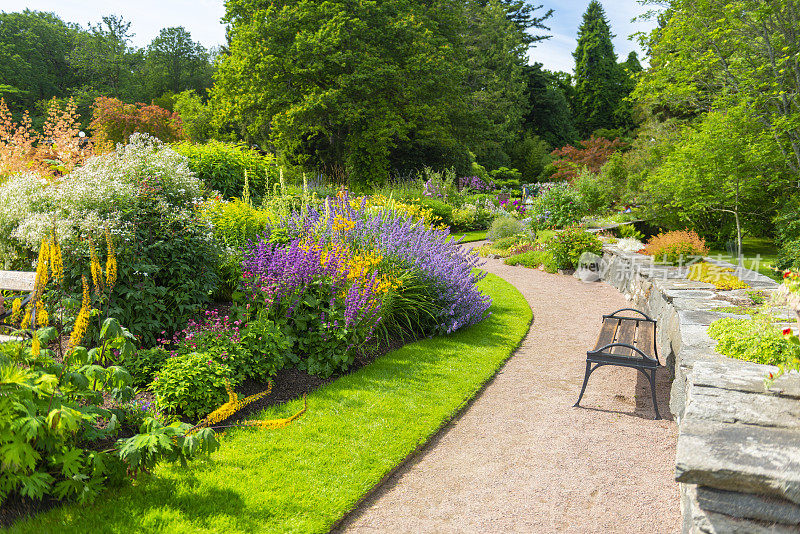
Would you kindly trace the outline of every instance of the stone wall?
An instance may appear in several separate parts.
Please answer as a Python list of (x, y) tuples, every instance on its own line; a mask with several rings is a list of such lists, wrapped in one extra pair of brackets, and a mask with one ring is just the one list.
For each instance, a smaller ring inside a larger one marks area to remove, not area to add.
[[(679, 425), (676, 461), (676, 480), (680, 483), (683, 517), (683, 533), (767, 533), (800, 532), (800, 378), (795, 374), (781, 378), (767, 391), (763, 379), (771, 369), (767, 366), (723, 357), (714, 350), (716, 342), (707, 336), (707, 325), (721, 317), (744, 317), (718, 311), (747, 296), (744, 290), (718, 291), (710, 284), (686, 280), (686, 269), (654, 265), (649, 257), (605, 247), (600, 276), (624, 293), (633, 305), (658, 321), (658, 352), (673, 378), (669, 408)], [(737, 270), (736, 274), (754, 289), (770, 292), (777, 290), (777, 283), (753, 271)], [(782, 316), (789, 322), (788, 310)]]

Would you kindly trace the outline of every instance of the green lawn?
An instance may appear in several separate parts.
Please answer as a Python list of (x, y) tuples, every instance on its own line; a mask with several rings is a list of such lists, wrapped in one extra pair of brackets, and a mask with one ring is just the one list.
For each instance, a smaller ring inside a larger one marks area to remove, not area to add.
[[(363, 496), (461, 410), (502, 365), (525, 335), (533, 315), (522, 295), (510, 284), (491, 274), (480, 285), (494, 300), (491, 317), (479, 324), (451, 335), (420, 341), (401, 348), (309, 395), (307, 412), (289, 427), (274, 431), (238, 429), (226, 433), (221, 449), (210, 458), (190, 465), (189, 469), (162, 467), (152, 476), (142, 476), (134, 486), (111, 492), (91, 505), (73, 505), (56, 509), (14, 526), (10, 531), (35, 533), (132, 532), (265, 532), (288, 533), (325, 532), (358, 503)], [(285, 417), (297, 411), (303, 403), (299, 400), (263, 412), (262, 417)]]
[[(744, 264), (745, 268), (756, 270), (760, 273), (770, 277), (780, 282), (783, 277), (772, 269), (774, 265), (778, 252), (778, 248), (772, 240), (764, 238), (757, 238), (747, 237), (743, 239), (743, 248)], [(736, 260), (734, 256), (728, 254), (726, 250), (712, 249), (709, 254), (712, 258), (718, 258), (731, 263), (736, 264)]]
[(486, 240), (487, 236), (487, 230), (479, 230), (477, 231), (472, 231), (464, 233), (453, 233), (451, 238), (457, 239), (463, 237), (462, 243), (466, 243), (484, 240)]

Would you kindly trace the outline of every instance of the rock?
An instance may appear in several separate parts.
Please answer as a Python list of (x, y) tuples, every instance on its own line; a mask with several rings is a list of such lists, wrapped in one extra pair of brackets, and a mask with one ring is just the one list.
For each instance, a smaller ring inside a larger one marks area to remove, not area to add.
[(751, 425), (736, 424), (699, 420), (684, 416), (681, 422), (676, 455), (676, 480), (680, 482), (702, 485), (718, 489), (776, 496), (800, 504), (800, 429), (769, 428)]
[(752, 519), (772, 523), (778, 523), (786, 525), (800, 525), (800, 505), (778, 498), (719, 490), (698, 485), (695, 489), (695, 497), (699, 506), (702, 510), (719, 513), (738, 518)]

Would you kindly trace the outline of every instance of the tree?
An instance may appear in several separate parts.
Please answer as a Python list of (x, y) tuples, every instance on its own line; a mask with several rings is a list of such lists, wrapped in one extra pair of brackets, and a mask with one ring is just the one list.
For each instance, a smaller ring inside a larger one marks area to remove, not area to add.
[(733, 3), (721, 0), (674, 0), (669, 3), (669, 15), (660, 27), (652, 32), (646, 42), (651, 50), (650, 67), (635, 90), (634, 97), (664, 117), (697, 117), (711, 110), (721, 110), (742, 106), (746, 107), (782, 155), (785, 167), (792, 173), (796, 185), (800, 188), (800, 103), (797, 96), (800, 90), (800, 0), (738, 0)]
[(130, 32), (131, 23), (118, 16), (112, 15), (103, 17), (101, 23), (89, 26), (89, 31), (79, 33), (74, 48), (68, 55), (69, 63), (82, 81), (82, 85), (91, 87), (103, 94), (119, 98), (135, 99), (139, 92), (139, 79), (134, 73), (136, 65), (141, 58), (130, 46), (130, 40), (135, 35)]
[(600, 1), (592, 0), (583, 16), (583, 21), (579, 29), (577, 47), (573, 55), (576, 63), (575, 72), (575, 101), (573, 106), (576, 124), (581, 135), (586, 137), (599, 128), (618, 128), (623, 122), (617, 113), (622, 100), (626, 95), (624, 89), (624, 79), (613, 48), (611, 31)]
[(526, 95), (529, 108), (523, 119), (523, 128), (547, 141), (552, 146), (559, 147), (575, 142), (578, 137), (566, 96), (561, 87), (561, 81), (555, 74), (543, 69), (539, 62), (524, 68), (527, 85)]
[(75, 77), (67, 61), (67, 57), (78, 34), (78, 30), (75, 26), (64, 22), (54, 14), (26, 10), (20, 13), (0, 13), (0, 85), (0, 91), (15, 111), (20, 112), (24, 109), (32, 109), (35, 102), (52, 98), (65, 96), (70, 85), (75, 83)]
[(148, 46), (146, 56), (146, 68), (149, 85), (150, 95), (160, 95), (168, 91), (177, 94), (187, 90), (193, 90), (202, 94), (211, 84), (212, 71), (208, 51), (199, 43), (192, 40), (189, 32), (184, 27), (171, 27), (162, 29), (157, 37)]
[(686, 126), (673, 150), (650, 179), (647, 188), (654, 219), (672, 228), (689, 227), (695, 229), (701, 236), (718, 243), (736, 235), (740, 253), (742, 234), (748, 232), (762, 236), (781, 197), (775, 193), (781, 188), (779, 159), (776, 148), (759, 125), (743, 106), (723, 111), (714, 111), (706, 114), (698, 126)]
[(619, 139), (609, 140), (605, 138), (595, 136), (583, 141), (576, 146), (568, 146), (554, 150), (551, 154), (556, 160), (552, 163), (558, 171), (549, 178), (554, 181), (571, 180), (576, 177), (579, 170), (584, 167), (596, 175), (601, 168), (615, 152), (626, 148), (626, 144)]

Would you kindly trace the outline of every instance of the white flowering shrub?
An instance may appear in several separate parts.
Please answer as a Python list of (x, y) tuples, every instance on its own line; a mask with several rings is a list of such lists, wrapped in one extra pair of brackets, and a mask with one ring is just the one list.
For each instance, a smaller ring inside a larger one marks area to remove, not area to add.
[(630, 252), (637, 252), (646, 247), (642, 242), (637, 239), (633, 238), (624, 238), (619, 240), (615, 243), (616, 247), (623, 251)]
[(111, 153), (91, 158), (70, 174), (56, 179), (43, 179), (31, 173), (13, 175), (0, 185), (0, 251), (7, 267), (28, 269), (41, 240), (54, 229), (63, 249), (68, 273), (80, 287), (80, 277), (87, 269), (88, 237), (92, 238), (100, 250), (104, 250), (106, 230), (111, 234), (119, 260), (119, 280), (109, 303), (110, 312), (146, 343), (153, 342), (157, 334), (181, 327), (182, 322), (206, 302), (216, 283), (216, 246), (208, 226), (200, 221), (194, 205), (203, 195), (203, 185), (190, 171), (185, 158), (156, 139), (143, 134), (133, 134), (128, 145), (120, 145)]

